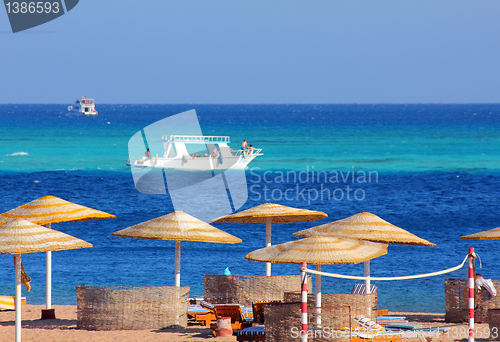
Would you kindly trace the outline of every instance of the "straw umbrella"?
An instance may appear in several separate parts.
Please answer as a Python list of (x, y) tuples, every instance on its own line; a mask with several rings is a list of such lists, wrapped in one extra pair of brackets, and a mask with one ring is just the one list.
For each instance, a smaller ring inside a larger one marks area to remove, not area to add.
[[(436, 245), (388, 222), (373, 214), (367, 212), (363, 212), (344, 219), (314, 227), (294, 233), (292, 234), (299, 237), (322, 236), (334, 236), (347, 238), (360, 239), (369, 241), (396, 244), (402, 244), (426, 246), (434, 246)], [(370, 277), (370, 263), (368, 259), (364, 265), (365, 277)], [(370, 293), (370, 279), (365, 280), (366, 293)]]
[[(73, 203), (54, 196), (45, 196), (6, 212), (0, 214), (0, 226), (18, 218), (24, 219), (40, 225), (45, 225), (50, 229), (52, 223), (69, 222), (76, 222), (100, 219), (116, 218), (115, 215), (110, 214)], [(55, 318), (51, 304), (51, 285), (52, 263), (51, 252), (49, 249), (46, 254), (46, 315), (44, 315), (44, 310), (42, 310), (42, 318)]]
[[(271, 223), (307, 222), (319, 220), (328, 216), (326, 213), (304, 209), (293, 208), (272, 203), (266, 203), (234, 214), (221, 217), (210, 221), (211, 223), (220, 222), (258, 223), (266, 223), (266, 247), (271, 246)], [(271, 263), (267, 262), (266, 265), (266, 276), (271, 276)]]
[(162, 240), (175, 240), (175, 286), (180, 287), (180, 271), (181, 241), (190, 241), (220, 243), (240, 243), (242, 240), (194, 217), (181, 211), (175, 211), (175, 212), (135, 225), (113, 233), (112, 236), (117, 236), (131, 238), (138, 238)]
[[(304, 262), (317, 265), (326, 264), (357, 264), (387, 254), (387, 244), (376, 243), (362, 240), (349, 239), (337, 237), (314, 236), (307, 238), (298, 240), (264, 248), (251, 252), (245, 256), (246, 259), (261, 262), (284, 263), (299, 263)], [(315, 287), (316, 297), (316, 307), (321, 308), (321, 278), (317, 274)], [(316, 323), (321, 324), (321, 317)]]
[(55, 251), (92, 247), (91, 244), (63, 233), (37, 225), (29, 221), (20, 219), (16, 219), (0, 227), (0, 254), (13, 254), (15, 259), (16, 277), (16, 287), (15, 306), (16, 310), (15, 327), (16, 342), (21, 341), (21, 255), (25, 253), (29, 253), (49, 251)]
[(484, 240), (493, 240), (500, 239), (500, 227), (496, 228), (468, 235), (462, 236), (461, 235), (460, 239), (465, 240), (473, 239)]
[(295, 263), (299, 264), (305, 262), (312, 264), (356, 264), (387, 254), (387, 244), (376, 243), (368, 241), (336, 237), (316, 236), (301, 239), (259, 249), (249, 253), (245, 257), (245, 259), (261, 262), (282, 263)]

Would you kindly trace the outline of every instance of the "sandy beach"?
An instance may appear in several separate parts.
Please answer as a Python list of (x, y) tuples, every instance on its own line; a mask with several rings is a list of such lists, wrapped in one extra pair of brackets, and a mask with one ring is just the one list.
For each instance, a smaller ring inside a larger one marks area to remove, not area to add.
[[(236, 341), (236, 337), (212, 337), (210, 329), (197, 325), (189, 325), (187, 329), (177, 330), (137, 330), (115, 331), (91, 331), (76, 329), (77, 319), (76, 306), (66, 305), (54, 305), (57, 319), (53, 320), (40, 320), (40, 315), (43, 305), (25, 305), (22, 312), (22, 341), (29, 341), (113, 341), (172, 341), (176, 342), (185, 341)], [(449, 334), (442, 334), (438, 337), (433, 338), (432, 341), (455, 341), (466, 340), (467, 324), (448, 324), (444, 322), (444, 314), (418, 313), (390, 312), (389, 315), (405, 316), (410, 323), (420, 324), (426, 327), (448, 326), (452, 327)], [(0, 311), (0, 341), (13, 341), (15, 337), (15, 311)], [(484, 331), (488, 324), (476, 324), (477, 331)], [(403, 341), (418, 342), (419, 338), (410, 338)], [(476, 339), (476, 341), (486, 341), (489, 339)]]
[[(212, 337), (211, 333), (211, 329), (196, 325), (190, 326), (186, 329), (182, 330), (133, 330), (111, 331), (90, 331), (77, 329), (77, 319), (76, 306), (66, 305), (52, 305), (56, 313), (56, 320), (40, 320), (41, 310), (45, 305), (27, 305), (22, 307), (22, 341), (55, 341), (59, 342), (68, 341), (158, 341), (236, 341), (236, 337), (216, 338)], [(15, 338), (15, 311), (0, 311), (0, 341), (13, 341)]]

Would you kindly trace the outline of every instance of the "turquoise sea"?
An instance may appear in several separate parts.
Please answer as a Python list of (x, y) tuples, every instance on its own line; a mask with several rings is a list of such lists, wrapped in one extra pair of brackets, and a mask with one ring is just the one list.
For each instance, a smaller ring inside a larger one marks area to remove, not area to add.
[[(483, 266), (481, 273), (487, 278), (500, 279), (500, 262), (495, 241), (461, 241), (460, 236), (500, 226), (500, 104), (443, 105), (129, 105), (98, 105), (98, 117), (67, 116), (67, 104), (37, 105), (0, 105), (0, 211), (4, 212), (45, 195), (51, 195), (115, 214), (118, 219), (58, 224), (52, 227), (90, 242), (95, 248), (53, 253), (53, 304), (76, 304), (75, 286), (81, 284), (103, 286), (119, 285), (134, 286), (173, 285), (174, 242), (126, 239), (111, 236), (112, 232), (171, 212), (173, 208), (170, 196), (142, 194), (135, 189), (130, 169), (126, 166), (129, 139), (142, 128), (171, 115), (195, 109), (204, 135), (227, 135), (231, 137), (231, 147), (238, 149), (243, 139), (265, 153), (250, 164), (246, 174), (249, 197), (241, 210), (269, 201), (285, 205), (325, 211), (330, 217), (318, 222), (273, 225), (273, 245), (295, 239), (293, 232), (367, 211), (436, 244), (432, 247), (390, 245), (388, 254), (371, 261), (372, 276), (394, 276), (432, 272), (458, 265), (464, 259), (468, 247), (475, 247)], [(244, 260), (246, 253), (265, 246), (265, 226), (234, 223), (215, 226), (243, 239), (241, 244), (229, 245), (182, 242), (181, 284), (191, 286), (191, 294), (203, 294), (203, 274), (221, 274), (227, 266), (233, 274), (264, 275), (264, 264)], [(379, 307), (392, 310), (444, 312), (444, 277), (465, 277), (465, 268), (450, 275), (409, 281), (377, 282)], [(23, 256), (24, 266), (33, 279), (31, 292), (22, 291), (29, 303), (43, 304), (45, 292), (45, 255), (36, 253)], [(0, 294), (14, 294), (14, 270), (11, 256), (0, 256)], [(323, 292), (349, 292), (355, 282), (323, 278)], [(332, 265), (322, 267), (327, 272), (363, 275), (363, 265)], [(299, 265), (273, 265), (273, 274), (299, 274)], [(338, 182), (315, 181), (320, 173), (337, 176)], [(329, 198), (313, 197), (325, 188), (339, 196)], [(302, 182), (281, 176), (288, 173), (302, 174)], [(278, 195), (288, 189), (293, 189), (294, 198), (288, 199)], [(372, 175), (363, 181), (359, 175)]]

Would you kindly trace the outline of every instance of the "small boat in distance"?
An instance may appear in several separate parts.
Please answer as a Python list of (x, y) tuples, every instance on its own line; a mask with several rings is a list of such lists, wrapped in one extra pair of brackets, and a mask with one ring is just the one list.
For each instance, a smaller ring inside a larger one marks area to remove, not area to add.
[(91, 116), (95, 116), (99, 114), (98, 113), (95, 109), (95, 104), (94, 99), (89, 99), (85, 96), (81, 96), (83, 97), (79, 100), (76, 100), (76, 103), (72, 106), (68, 106), (68, 111), (74, 113), (79, 113), (85, 115)]
[[(233, 150), (229, 146), (230, 140), (230, 136), (195, 136), (171, 135), (170, 137), (162, 136), (163, 148), (163, 155), (154, 157), (148, 155), (149, 153), (134, 162), (131, 166), (142, 168), (158, 168), (180, 170), (189, 170), (193, 171), (214, 170), (243, 169), (254, 159), (258, 156), (263, 156), (262, 149)], [(127, 165), (131, 164), (129, 159)]]

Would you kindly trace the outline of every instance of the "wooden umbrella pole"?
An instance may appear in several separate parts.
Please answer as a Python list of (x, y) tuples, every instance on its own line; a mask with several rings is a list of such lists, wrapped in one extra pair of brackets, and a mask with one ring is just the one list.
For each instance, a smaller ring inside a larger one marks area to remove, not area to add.
[[(364, 262), (364, 276), (366, 277), (365, 282), (365, 293), (370, 295), (371, 291), (370, 270), (370, 260), (368, 260)], [(371, 306), (370, 304), (367, 308), (367, 316), (370, 317), (371, 317)]]
[[(271, 225), (272, 219), (271, 217), (267, 217), (266, 222), (266, 247), (270, 247), (271, 245), (271, 238), (272, 234)], [(270, 262), (266, 262), (266, 276), (271, 276), (271, 264)]]
[(47, 251), (46, 254), (46, 309), (41, 309), (41, 319), (55, 319), (55, 310), (51, 306), (52, 298), (51, 294), (52, 282), (52, 251)]
[(16, 285), (15, 294), (15, 341), (20, 342), (21, 340), (21, 282), (21, 254), (16, 254), (14, 258), (15, 258), (15, 277), (16, 277), (15, 281)]
[[(47, 251), (46, 254), (46, 309), (51, 309), (51, 293), (52, 273), (52, 251)], [(51, 223), (47, 224), (47, 228), (51, 229)]]
[(364, 276), (366, 277), (365, 282), (366, 293), (368, 294), (371, 293), (370, 289), (371, 285), (370, 276), (370, 260), (368, 260), (364, 262)]
[(52, 262), (51, 264), (52, 256), (51, 258), (52, 252), (47, 250), (46, 255), (46, 309), (51, 309), (51, 290), (52, 276), (51, 278), (52, 272)]
[[(322, 297), (321, 290), (321, 275), (316, 273), (315, 278), (315, 285), (316, 305), (316, 310), (317, 314), (316, 319), (316, 324), (320, 327), (322, 323), (320, 322), (322, 321), (321, 316), (321, 312), (322, 300), (321, 295)], [(315, 270), (321, 272), (321, 266), (322, 265), (318, 264), (315, 266)]]
[[(52, 287), (52, 251), (47, 251), (46, 254), (46, 309), (41, 309), (41, 319), (55, 319), (55, 310), (51, 307), (52, 299), (52, 295), (51, 291)], [(51, 225), (50, 223), (45, 226), (49, 229), (51, 229)]]
[(176, 287), (180, 287), (180, 268), (181, 248), (181, 241), (177, 240), (175, 242), (175, 285)]

